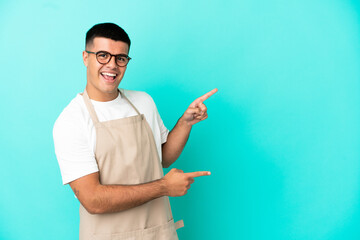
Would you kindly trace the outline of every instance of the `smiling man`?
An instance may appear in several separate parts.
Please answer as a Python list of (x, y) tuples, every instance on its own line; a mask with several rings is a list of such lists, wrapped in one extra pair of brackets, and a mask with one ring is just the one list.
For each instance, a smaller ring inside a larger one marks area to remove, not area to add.
[[(128, 56), (130, 43), (130, 40), (126, 39), (126, 42), (121, 41), (117, 41), (100, 36), (93, 38), (91, 42), (91, 31), (86, 47), (87, 50), (83, 52), (84, 63), (87, 68), (87, 80), (88, 80), (86, 88), (89, 96), (94, 100), (104, 102), (114, 100), (118, 95), (117, 88), (124, 75), (127, 64), (131, 58)], [(109, 51), (116, 52), (116, 55), (112, 55)], [(114, 56), (114, 61), (109, 61), (113, 58)], [(95, 57), (97, 60), (93, 61)]]
[(130, 40), (126, 32), (114, 23), (102, 23), (94, 26), (87, 32), (85, 50), (83, 54), (83, 62), (87, 69), (87, 82), (84, 92), (78, 94), (63, 111), (55, 122), (53, 132), (55, 150), (62, 176), (63, 184), (69, 184), (80, 202), (80, 240), (131, 239), (158, 239), (169, 240), (178, 239), (176, 229), (183, 226), (182, 221), (174, 223), (168, 196), (184, 196), (196, 177), (210, 175), (207, 171), (187, 173), (177, 169), (172, 169), (164, 176), (162, 168), (170, 166), (180, 155), (187, 141), (193, 125), (207, 118), (207, 109), (203, 102), (218, 90), (213, 90), (194, 101), (180, 118), (174, 128), (169, 132), (163, 123), (152, 98), (144, 92), (121, 89), (117, 88), (124, 76), (129, 60)]

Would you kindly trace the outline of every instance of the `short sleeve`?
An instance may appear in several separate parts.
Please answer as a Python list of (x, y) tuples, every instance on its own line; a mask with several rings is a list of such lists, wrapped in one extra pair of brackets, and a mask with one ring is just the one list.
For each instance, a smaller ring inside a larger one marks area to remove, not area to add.
[(161, 140), (161, 144), (165, 143), (167, 140), (167, 136), (168, 138), (169, 131), (164, 124), (162, 119), (160, 115), (156, 106), (155, 102), (153, 101), (155, 112), (156, 117), (156, 121), (158, 124), (160, 131)]
[(146, 101), (151, 105), (148, 105), (152, 112), (151, 113), (152, 117), (153, 115), (154, 122), (157, 126), (154, 128), (156, 129), (158, 128), (160, 132), (160, 136), (161, 140), (160, 144), (166, 143), (169, 132), (169, 131), (164, 124), (162, 119), (160, 115), (156, 105), (152, 97), (148, 94), (144, 92), (146, 94), (143, 96), (146, 96), (148, 100)]
[(56, 121), (53, 128), (53, 136), (55, 152), (60, 168), (62, 179), (64, 185), (81, 177), (98, 171), (98, 168), (94, 154), (91, 150), (88, 137), (86, 133), (84, 124), (81, 124), (80, 120), (74, 117), (68, 116), (70, 114), (62, 114)]
[(169, 131), (164, 124), (161, 118), (159, 113), (157, 111), (157, 117), (160, 130), (161, 134), (161, 144), (165, 143), (166, 141), (167, 143), (167, 136), (168, 138)]

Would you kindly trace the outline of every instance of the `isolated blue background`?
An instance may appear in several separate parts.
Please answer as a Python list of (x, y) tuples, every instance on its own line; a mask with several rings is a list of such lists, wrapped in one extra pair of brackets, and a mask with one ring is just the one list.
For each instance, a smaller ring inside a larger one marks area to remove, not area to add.
[(190, 103), (198, 97), (216, 87), (220, 91), (206, 101), (210, 118), (194, 127), (189, 142), (180, 158), (173, 166), (185, 171), (210, 170), (213, 175), (197, 179), (186, 196), (171, 199), (175, 220), (184, 219), (186, 227), (178, 231), (180, 239), (272, 239), (283, 240), (294, 239), (339, 240), (360, 238), (359, 170), (360, 148), (360, 71), (360, 5), (358, 1), (344, 0), (314, 0), (170, 1), (43, 1), (1, 1), (0, 6), (1, 123), (0, 128), (1, 163), (0, 172), (0, 239), (78, 239), (78, 203), (69, 187), (62, 185), (60, 172), (54, 152), (52, 130), (54, 122), (65, 106), (86, 86), (86, 74), (81, 55), (86, 31), (95, 24), (101, 22), (114, 22), (125, 28), (132, 41), (130, 53), (132, 59), (120, 87), (145, 91), (151, 94), (167, 127), (171, 129)]

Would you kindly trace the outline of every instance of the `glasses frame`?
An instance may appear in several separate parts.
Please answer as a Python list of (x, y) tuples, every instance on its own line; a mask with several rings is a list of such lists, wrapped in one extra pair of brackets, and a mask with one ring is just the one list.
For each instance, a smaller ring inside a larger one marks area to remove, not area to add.
[[(85, 50), (85, 52), (93, 54), (95, 54), (97, 60), (100, 64), (104, 65), (110, 62), (113, 56), (115, 57), (115, 62), (119, 67), (123, 67), (127, 66), (127, 65), (132, 58), (124, 54), (120, 54), (114, 55), (106, 51), (103, 51), (93, 52)], [(110, 55), (110, 57), (108, 61), (109, 62), (103, 63), (102, 63), (98, 60), (98, 56), (96, 56), (100, 53), (105, 53)], [(116, 59), (117, 59), (118, 56), (126, 57), (124, 58), (128, 59), (128, 62), (123, 66), (119, 65)]]

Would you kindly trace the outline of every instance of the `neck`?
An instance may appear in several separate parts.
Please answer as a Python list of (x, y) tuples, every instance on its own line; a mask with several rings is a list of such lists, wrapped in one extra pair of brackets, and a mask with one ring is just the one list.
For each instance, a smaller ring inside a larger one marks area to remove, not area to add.
[(119, 91), (120, 90), (116, 89), (112, 92), (101, 92), (96, 89), (93, 88), (86, 85), (86, 90), (90, 99), (101, 102), (105, 102), (114, 100), (115, 99), (118, 97)]

